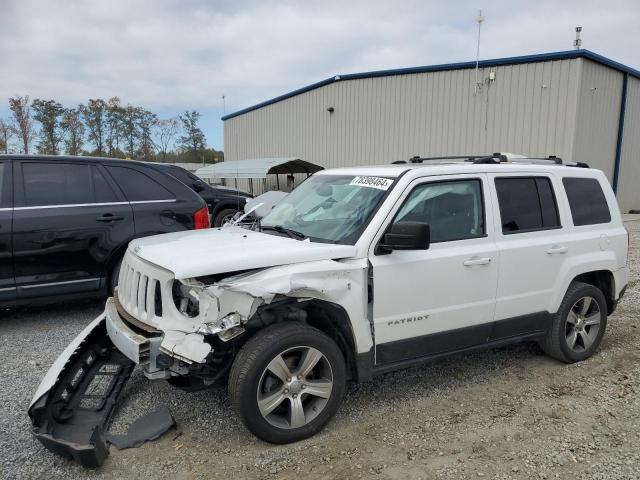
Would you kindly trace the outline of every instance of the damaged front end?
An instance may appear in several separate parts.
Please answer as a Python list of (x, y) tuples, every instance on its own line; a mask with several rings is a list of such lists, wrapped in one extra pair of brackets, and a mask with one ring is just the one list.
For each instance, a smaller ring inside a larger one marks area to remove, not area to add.
[(108, 453), (108, 445), (105, 439), (105, 434), (116, 405), (136, 364), (115, 348), (107, 335), (104, 314), (93, 321), (67, 348), (49, 370), (33, 398), (28, 411), (33, 427), (32, 432), (46, 448), (58, 454), (75, 460), (84, 467), (95, 468), (102, 464)]

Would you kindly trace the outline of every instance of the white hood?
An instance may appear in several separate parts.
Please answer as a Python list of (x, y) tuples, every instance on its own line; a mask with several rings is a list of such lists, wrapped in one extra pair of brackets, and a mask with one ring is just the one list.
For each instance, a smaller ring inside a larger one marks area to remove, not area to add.
[(220, 228), (172, 233), (137, 239), (131, 242), (129, 246), (138, 257), (174, 273), (176, 279), (183, 279), (229, 272), (312, 261), (346, 258), (356, 256), (356, 246), (318, 243), (252, 231), (237, 227)]

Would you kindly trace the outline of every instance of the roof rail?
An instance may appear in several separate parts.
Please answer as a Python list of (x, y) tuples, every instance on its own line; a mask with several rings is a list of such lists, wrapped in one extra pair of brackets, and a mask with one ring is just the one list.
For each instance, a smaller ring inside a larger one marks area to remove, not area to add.
[(583, 162), (565, 162), (559, 157), (552, 155), (545, 158), (539, 157), (528, 157), (518, 154), (497, 152), (490, 155), (467, 155), (451, 156), (429, 157), (413, 156), (408, 161), (404, 160), (398, 160), (391, 163), (393, 164), (422, 163), (430, 161), (434, 161), (449, 162), (454, 161), (478, 164), (492, 164), (513, 163), (536, 164), (546, 164), (551, 163), (555, 165), (570, 166), (584, 168), (589, 168), (589, 165)]

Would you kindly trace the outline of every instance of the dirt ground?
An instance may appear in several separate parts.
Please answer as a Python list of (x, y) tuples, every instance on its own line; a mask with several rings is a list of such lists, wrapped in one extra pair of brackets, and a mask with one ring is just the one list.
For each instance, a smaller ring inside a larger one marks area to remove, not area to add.
[[(169, 406), (179, 426), (158, 440), (133, 449), (119, 451), (112, 447), (111, 454), (102, 467), (90, 472), (45, 450), (28, 434), (27, 403), (40, 378), (33, 378), (15, 394), (22, 399), (14, 418), (5, 415), (14, 443), (1, 448), (20, 452), (0, 465), (2, 478), (141, 478), (340, 479), (363, 478), (396, 479), (555, 479), (640, 479), (640, 250), (640, 221), (627, 222), (632, 234), (631, 279), (627, 294), (609, 323), (600, 351), (586, 362), (567, 366), (545, 357), (536, 345), (525, 344), (462, 356), (382, 376), (368, 383), (348, 386), (345, 401), (336, 418), (318, 436), (292, 445), (274, 446), (258, 440), (245, 429), (230, 408), (227, 396), (221, 389), (186, 394), (162, 382), (149, 382), (138, 372), (131, 378), (113, 426), (116, 431), (159, 404)], [(13, 348), (12, 336), (41, 335), (42, 319), (30, 319), (28, 312), (14, 322), (5, 321), (5, 344)], [(59, 352), (44, 350), (33, 364), (42, 375), (40, 364), (49, 365)], [(68, 342), (86, 320), (78, 320), (61, 344)], [(2, 388), (13, 388), (11, 378), (25, 380), (25, 371), (17, 371)], [(99, 305), (80, 311), (87, 318), (99, 311)], [(63, 320), (49, 326), (58, 333)]]

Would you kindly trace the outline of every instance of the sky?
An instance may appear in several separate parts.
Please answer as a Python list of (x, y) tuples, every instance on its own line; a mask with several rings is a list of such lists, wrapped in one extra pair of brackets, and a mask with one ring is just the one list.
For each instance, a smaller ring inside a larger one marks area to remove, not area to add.
[(0, 118), (9, 116), (5, 98), (17, 94), (38, 98), (54, 98), (70, 108), (91, 98), (119, 96), (124, 102), (140, 105), (169, 118), (188, 108), (202, 112), (202, 126), (210, 147), (223, 148), (222, 122), (224, 94), (227, 114), (334, 75), (373, 70), (475, 60), (478, 8), (483, 10), (480, 59), (568, 50), (572, 48), (575, 26), (582, 26), (583, 47), (640, 70), (640, 1), (542, 0), (530, 1), (326, 0), (283, 1), (271, 0), (68, 0), (62, 1), (0, 0)]

